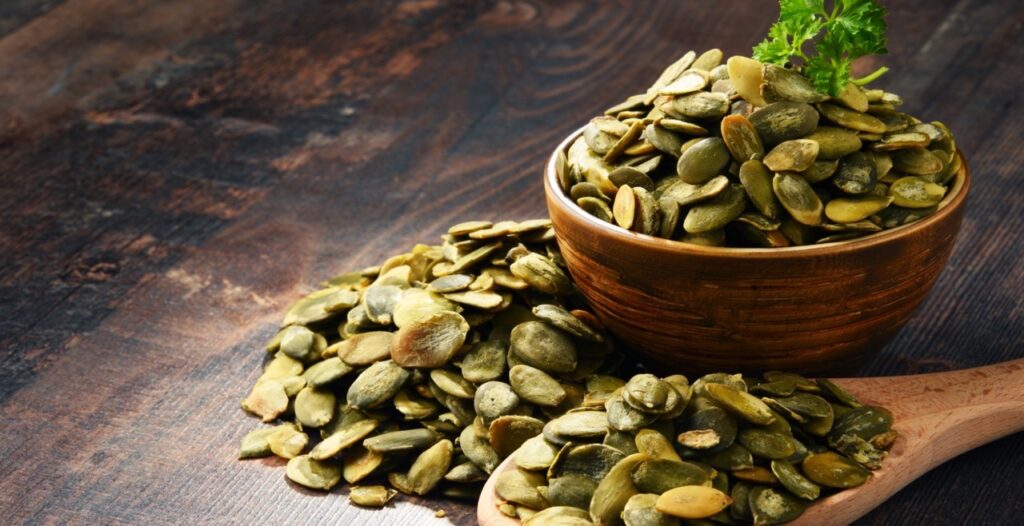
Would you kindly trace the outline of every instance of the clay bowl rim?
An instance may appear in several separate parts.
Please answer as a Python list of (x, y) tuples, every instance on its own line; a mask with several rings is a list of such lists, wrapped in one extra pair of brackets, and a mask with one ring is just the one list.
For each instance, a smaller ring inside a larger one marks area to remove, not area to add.
[(555, 165), (558, 151), (566, 152), (571, 144), (583, 133), (584, 125), (567, 136), (550, 155), (544, 174), (544, 186), (549, 206), (564, 209), (588, 227), (604, 236), (611, 237), (623, 243), (637, 245), (661, 253), (718, 258), (764, 259), (779, 258), (800, 258), (809, 256), (847, 253), (883, 244), (914, 235), (940, 222), (964, 205), (970, 185), (970, 172), (965, 158), (958, 148), (957, 153), (961, 160), (961, 167), (955, 176), (950, 190), (940, 203), (936, 212), (924, 218), (905, 225), (872, 233), (856, 239), (819, 244), (774, 248), (723, 247), (706, 246), (666, 239), (625, 230), (614, 224), (604, 222), (581, 209), (562, 191), (557, 180)]

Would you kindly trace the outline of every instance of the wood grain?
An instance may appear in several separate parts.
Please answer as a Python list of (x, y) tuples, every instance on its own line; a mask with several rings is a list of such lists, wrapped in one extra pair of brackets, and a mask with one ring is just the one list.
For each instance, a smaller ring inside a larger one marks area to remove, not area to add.
[[(746, 52), (767, 28), (775, 11), (748, 1), (695, 2), (473, 1), (466, 0), (201, 2), (197, 0), (17, 0), (0, 4), (0, 315), (0, 514), (8, 524), (432, 523), (432, 507), (445, 507), (453, 524), (473, 523), (473, 504), (427, 501), (423, 507), (404, 501), (381, 513), (351, 508), (341, 492), (315, 496), (288, 485), (274, 461), (235, 462), (236, 443), (254, 423), (236, 405), (258, 374), (263, 345), (286, 305), (330, 273), (367, 266), (423, 240), (433, 240), (450, 223), (480, 217), (521, 219), (544, 214), (541, 174), (549, 149), (590, 115), (649, 83), (666, 63), (690, 48)], [(951, 125), (975, 175), (964, 227), (947, 269), (910, 323), (862, 373), (876, 375), (945, 370), (1019, 358), (1024, 327), (1024, 230), (1020, 111), (1024, 55), (1024, 14), (1013, 0), (890, 1), (890, 74), (880, 83), (904, 95), (910, 112)], [(1015, 435), (964, 455), (921, 478), (860, 521), (864, 524), (1016, 523), (1024, 462), (1024, 437)]]

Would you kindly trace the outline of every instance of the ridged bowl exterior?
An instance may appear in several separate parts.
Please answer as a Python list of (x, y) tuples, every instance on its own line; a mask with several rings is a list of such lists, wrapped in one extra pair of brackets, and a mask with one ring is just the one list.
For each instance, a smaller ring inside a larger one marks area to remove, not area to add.
[[(630, 232), (597, 219), (579, 209), (558, 189), (553, 156), (544, 173), (547, 204), (564, 259), (581, 292), (610, 331), (659, 374), (722, 371), (757, 371), (777, 369), (814, 374), (848, 373), (879, 350), (903, 327), (934, 285), (950, 255), (962, 221), (970, 176), (965, 162), (939, 211), (915, 223), (850, 241), (811, 246), (776, 249), (747, 249), (697, 246)], [(578, 130), (559, 146), (564, 151), (579, 134)]]

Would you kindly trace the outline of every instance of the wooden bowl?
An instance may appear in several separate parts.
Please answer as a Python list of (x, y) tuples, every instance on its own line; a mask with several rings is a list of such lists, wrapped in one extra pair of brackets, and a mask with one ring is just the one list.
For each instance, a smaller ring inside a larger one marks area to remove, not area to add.
[[(548, 210), (568, 269), (601, 322), (623, 343), (659, 374), (722, 371), (752, 372), (776, 369), (819, 375), (849, 373), (886, 344), (907, 321), (935, 283), (949, 257), (962, 222), (970, 178), (965, 162), (936, 213), (916, 222), (849, 241), (817, 245), (769, 249), (706, 247), (633, 233), (593, 217), (576, 206), (558, 187), (554, 153), (545, 170), (545, 188)], [(575, 131), (558, 148), (565, 152), (582, 130)]]

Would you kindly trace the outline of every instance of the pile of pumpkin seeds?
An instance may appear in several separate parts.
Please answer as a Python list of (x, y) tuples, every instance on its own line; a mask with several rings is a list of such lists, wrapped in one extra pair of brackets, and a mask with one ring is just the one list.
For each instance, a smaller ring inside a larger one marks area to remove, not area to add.
[(477, 498), (483, 482), (505, 457), (541, 432), (546, 422), (582, 404), (589, 375), (614, 372), (623, 360), (593, 315), (588, 311), (566, 271), (548, 219), (517, 222), (469, 222), (451, 226), (440, 245), (418, 245), (376, 267), (337, 276), (289, 308), (280, 330), (266, 347), (270, 357), (251, 392), (242, 402), (242, 408), (272, 425), (252, 431), (241, 440), (240, 459), (275, 455), (288, 460), (286, 476), (298, 485), (327, 491), (344, 481), (352, 486), (348, 496), (355, 505), (382, 507), (399, 492), (418, 495), (438, 493), (457, 498)]
[(528, 440), (514, 456), (515, 467), (496, 476), (496, 491), (503, 500), (498, 509), (505, 514), (522, 519), (524, 526), (554, 524), (573, 526), (620, 524), (631, 526), (661, 526), (687, 524), (780, 524), (797, 518), (810, 503), (829, 494), (864, 484), (881, 463), (898, 434), (892, 430), (893, 415), (884, 408), (860, 404), (852, 395), (828, 380), (812, 381), (793, 373), (769, 372), (759, 379), (715, 372), (690, 383), (681, 375), (659, 378), (651, 374), (639, 374), (626, 381), (610, 375), (588, 375), (582, 405), (546, 423), (541, 434)]
[(897, 94), (850, 84), (838, 98), (819, 93), (799, 71), (736, 55), (723, 64), (723, 51), (714, 48), (698, 56), (692, 50), (668, 67), (646, 92), (631, 96), (593, 119), (567, 151), (557, 153), (556, 172), (561, 188), (580, 208), (599, 219), (639, 233), (710, 246), (781, 247), (847, 240), (913, 222), (936, 211), (961, 165), (952, 133), (942, 122), (925, 122), (898, 110), (903, 101)]

